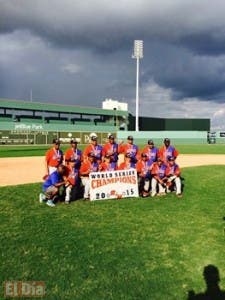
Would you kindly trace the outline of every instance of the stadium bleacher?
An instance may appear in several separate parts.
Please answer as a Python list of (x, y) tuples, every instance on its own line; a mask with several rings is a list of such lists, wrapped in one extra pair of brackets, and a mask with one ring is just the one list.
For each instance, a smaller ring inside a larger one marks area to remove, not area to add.
[[(37, 143), (45, 141), (50, 142), (51, 133), (55, 133), (57, 137), (68, 138), (68, 134), (74, 136), (80, 136), (83, 131), (85, 135), (81, 135), (84, 143), (88, 141), (87, 134), (94, 131), (99, 133), (100, 139), (104, 136), (104, 138), (110, 133), (115, 133), (120, 129), (119, 124), (124, 121), (124, 116), (127, 121), (128, 119), (128, 112), (124, 111), (103, 109), (90, 107), (86, 107), (67, 105), (52, 104), (14, 100), (0, 99), (0, 142), (3, 137), (7, 137), (4, 142), (10, 141), (10, 143), (29, 143), (24, 136), (25, 134), (34, 136), (30, 139)], [(44, 135), (44, 138), (40, 138), (39, 135)]]

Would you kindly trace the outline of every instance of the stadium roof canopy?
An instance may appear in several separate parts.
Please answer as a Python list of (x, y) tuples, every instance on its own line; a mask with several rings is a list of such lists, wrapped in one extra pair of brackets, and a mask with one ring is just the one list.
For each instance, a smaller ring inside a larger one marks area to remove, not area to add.
[[(113, 110), (102, 109), (100, 108), (86, 107), (71, 105), (52, 104), (48, 103), (31, 102), (27, 101), (15, 100), (4, 99), (0, 99), (0, 108), (5, 109), (30, 110), (34, 111), (51, 112), (70, 113), (74, 114), (95, 115), (101, 115), (110, 116), (115, 115), (115, 111)], [(116, 110), (116, 115), (119, 116), (128, 116), (128, 111), (124, 111)]]

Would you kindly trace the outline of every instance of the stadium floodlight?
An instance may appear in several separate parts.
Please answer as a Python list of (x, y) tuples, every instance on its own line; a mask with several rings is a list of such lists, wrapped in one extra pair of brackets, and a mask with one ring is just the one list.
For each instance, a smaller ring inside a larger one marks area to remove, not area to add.
[(139, 131), (139, 61), (142, 57), (143, 59), (143, 40), (135, 40), (134, 43), (134, 52), (132, 56), (132, 58), (136, 59), (136, 116), (135, 127), (135, 131)]

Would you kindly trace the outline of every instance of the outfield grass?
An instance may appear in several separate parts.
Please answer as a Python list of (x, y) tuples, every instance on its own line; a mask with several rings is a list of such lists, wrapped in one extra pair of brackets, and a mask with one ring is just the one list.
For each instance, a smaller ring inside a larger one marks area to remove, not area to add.
[(224, 249), (225, 237), (223, 230), (225, 223), (223, 219), (225, 215), (224, 196), (222, 189), (225, 170), (224, 166), (187, 168), (183, 170), (185, 186), (184, 198), (180, 199), (171, 194), (165, 198), (131, 199), (100, 201), (93, 202), (77, 201), (68, 206), (59, 203), (54, 209), (38, 202), (38, 194), (40, 190), (41, 184), (34, 184), (0, 188), (0, 221), (0, 239), (1, 251), (0, 282), (7, 280), (45, 280), (47, 288), (47, 296), (43, 299), (78, 300), (128, 299), (165, 300), (186, 300), (189, 289), (198, 293), (205, 290), (205, 286), (202, 274), (204, 267), (209, 264), (213, 264), (219, 269), (221, 277), (220, 287), (225, 290), (225, 271), (224, 267), (225, 255)]
[[(18, 146), (11, 146), (3, 145), (5, 146), (0, 146), (0, 157), (16, 157), (37, 156), (43, 156), (47, 150), (51, 147), (49, 146), (42, 145), (34, 146), (36, 145)], [(225, 154), (225, 145), (221, 144), (206, 144), (204, 145), (175, 145), (175, 146), (181, 154)], [(69, 145), (64, 145), (60, 148), (64, 151), (68, 149)], [(79, 149), (83, 150), (85, 146), (83, 145), (79, 145)], [(139, 145), (140, 149), (144, 147), (144, 145)], [(159, 147), (162, 145), (156, 145)]]

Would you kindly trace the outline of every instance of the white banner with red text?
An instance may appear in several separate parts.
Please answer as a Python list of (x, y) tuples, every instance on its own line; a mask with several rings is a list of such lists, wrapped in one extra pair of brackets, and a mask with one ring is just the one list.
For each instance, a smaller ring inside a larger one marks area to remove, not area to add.
[(138, 188), (137, 171), (134, 169), (127, 170), (100, 172), (93, 172), (89, 174), (90, 184), (90, 201), (96, 200), (113, 199), (118, 199), (132, 197), (139, 197)]

